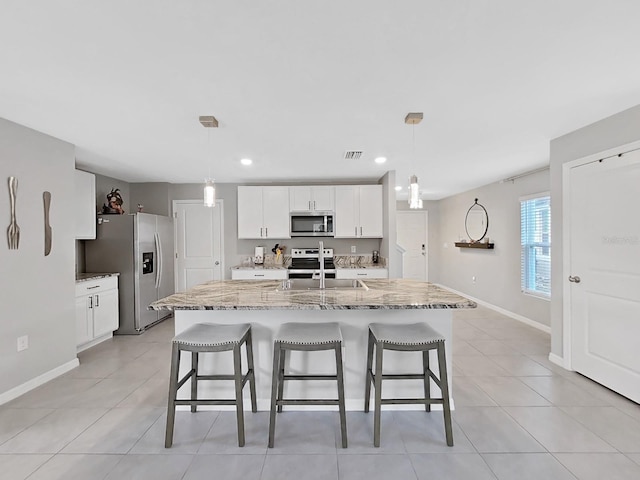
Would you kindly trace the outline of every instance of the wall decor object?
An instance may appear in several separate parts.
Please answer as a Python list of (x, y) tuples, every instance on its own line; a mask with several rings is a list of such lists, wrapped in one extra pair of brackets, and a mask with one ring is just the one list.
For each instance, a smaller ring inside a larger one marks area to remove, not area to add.
[(47, 256), (50, 254), (52, 246), (52, 229), (50, 225), (50, 220), (49, 215), (51, 200), (51, 193), (47, 191), (43, 192), (44, 212), (44, 232), (45, 236), (44, 249), (44, 255)]
[(106, 195), (108, 204), (103, 204), (102, 211), (103, 214), (124, 214), (125, 212), (122, 206), (125, 203), (120, 193), (118, 188), (112, 188), (111, 192)]
[(463, 248), (494, 249), (494, 244), (489, 242), (486, 236), (488, 231), (489, 221), (488, 213), (484, 206), (478, 203), (478, 199), (476, 198), (474, 203), (467, 212), (465, 219), (465, 230), (469, 238), (469, 242), (456, 242), (454, 246)]
[(9, 249), (19, 249), (20, 230), (16, 220), (16, 211), (15, 207), (18, 181), (16, 177), (9, 177), (8, 181), (10, 200), (11, 220), (7, 232)]

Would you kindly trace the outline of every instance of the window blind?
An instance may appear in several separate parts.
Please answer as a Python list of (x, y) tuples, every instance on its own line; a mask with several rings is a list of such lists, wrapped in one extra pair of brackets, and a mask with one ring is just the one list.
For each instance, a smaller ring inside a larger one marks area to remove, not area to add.
[(521, 200), (521, 289), (525, 293), (546, 297), (550, 297), (551, 289), (551, 264), (550, 260), (551, 238), (550, 197), (545, 195)]

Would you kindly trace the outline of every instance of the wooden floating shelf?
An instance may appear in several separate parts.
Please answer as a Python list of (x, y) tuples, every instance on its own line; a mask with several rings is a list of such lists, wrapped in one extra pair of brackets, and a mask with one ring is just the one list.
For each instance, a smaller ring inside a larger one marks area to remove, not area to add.
[(464, 248), (487, 249), (494, 249), (494, 243), (483, 243), (479, 242), (473, 243), (455, 242), (455, 246), (457, 247)]

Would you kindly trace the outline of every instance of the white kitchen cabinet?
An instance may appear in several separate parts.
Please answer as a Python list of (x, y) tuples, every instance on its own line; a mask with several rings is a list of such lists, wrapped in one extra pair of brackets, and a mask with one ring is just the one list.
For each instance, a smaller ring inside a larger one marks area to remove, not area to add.
[(75, 185), (74, 196), (74, 211), (76, 223), (75, 234), (76, 239), (96, 239), (96, 204), (95, 181), (95, 175), (90, 173), (79, 170), (75, 170), (74, 181)]
[(287, 206), (289, 202), (289, 187), (281, 187), (239, 186), (238, 191), (238, 239), (279, 239), (290, 238), (289, 227), (289, 212)]
[(384, 268), (336, 268), (336, 279), (388, 279), (388, 270)]
[(336, 238), (383, 238), (383, 193), (381, 185), (362, 185), (358, 186), (335, 186), (335, 212), (334, 225)]
[(119, 328), (118, 281), (117, 275), (94, 280), (90, 280), (76, 283), (76, 299), (75, 303), (76, 317), (76, 341), (79, 352), (111, 337), (114, 331)]
[(335, 188), (332, 186), (294, 186), (289, 187), (290, 197), (290, 212), (333, 212), (335, 207), (334, 196)]
[(284, 269), (233, 269), (231, 274), (232, 280), (286, 280), (288, 277), (288, 270)]

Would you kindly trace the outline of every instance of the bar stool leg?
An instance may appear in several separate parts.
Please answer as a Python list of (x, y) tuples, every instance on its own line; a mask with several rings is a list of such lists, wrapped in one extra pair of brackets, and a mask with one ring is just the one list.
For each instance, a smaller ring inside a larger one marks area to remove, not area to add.
[(172, 344), (172, 355), (168, 403), (167, 414), (167, 420), (165, 436), (165, 448), (169, 448), (172, 447), (175, 416), (175, 410), (176, 406), (175, 402), (177, 397), (177, 388), (179, 371), (180, 357), (180, 350), (177, 344)]
[(342, 443), (342, 447), (347, 449), (347, 431), (346, 418), (345, 397), (344, 386), (343, 371), (342, 348), (341, 342), (336, 344), (335, 350), (336, 360), (337, 383), (338, 391), (339, 409)]
[(370, 399), (371, 389), (371, 384), (373, 380), (371, 377), (373, 358), (374, 342), (374, 338), (372, 333), (369, 329), (368, 336), (368, 341), (367, 364), (365, 378), (365, 387), (364, 408), (364, 412), (367, 413), (369, 412)]
[(446, 363), (445, 347), (444, 342), (438, 342), (438, 346), (437, 348), (439, 368), (441, 391), (443, 399), (443, 409), (447, 446), (453, 446), (453, 439), (451, 419), (451, 414), (449, 397), (448, 382)]
[(238, 440), (239, 447), (243, 447), (245, 443), (244, 426), (243, 395), (242, 388), (243, 384), (242, 380), (241, 357), (240, 344), (238, 344), (233, 348), (234, 366), (234, 377), (235, 385), (236, 405)]
[(275, 341), (274, 344), (272, 378), (271, 409), (270, 407), (269, 436), (268, 447), (273, 449), (274, 443), (275, 426), (276, 416), (276, 409), (278, 386), (280, 351), (280, 342)]
[[(423, 363), (424, 385), (424, 394), (426, 399), (431, 399), (430, 386), (430, 376), (429, 374), (430, 370), (429, 359), (429, 355), (430, 351), (425, 349), (422, 353), (423, 357)], [(431, 412), (431, 404), (427, 402), (425, 404), (425, 409), (427, 412)]]
[(251, 330), (249, 330), (247, 338), (245, 345), (247, 356), (247, 361), (249, 372), (249, 382), (250, 394), (251, 400), (252, 412), (257, 412), (256, 390), (255, 381), (255, 374), (253, 354), (252, 341), (252, 337)]
[(382, 387), (382, 371), (383, 349), (382, 342), (376, 342), (376, 358), (375, 373), (374, 380), (375, 378), (374, 392), (375, 396), (374, 411), (374, 446), (379, 448), (380, 444), (381, 415)]
[[(198, 366), (198, 362), (199, 356), (198, 352), (192, 352), (192, 363), (191, 386), (191, 401), (198, 399), (197, 392), (197, 384)], [(191, 404), (191, 413), (196, 412), (197, 408), (197, 404)]]
[[(278, 393), (277, 400), (279, 401), (283, 400), (284, 379), (285, 361), (286, 349), (282, 348), (280, 352), (279, 363), (280, 369), (279, 367), (278, 388)], [(283, 407), (280, 403), (277, 406), (277, 412), (280, 413), (283, 411)]]

